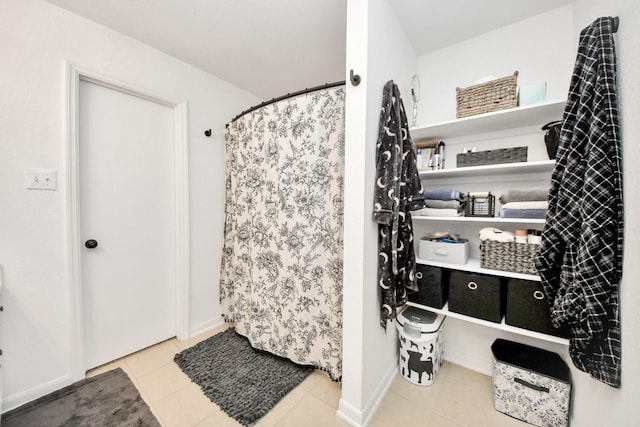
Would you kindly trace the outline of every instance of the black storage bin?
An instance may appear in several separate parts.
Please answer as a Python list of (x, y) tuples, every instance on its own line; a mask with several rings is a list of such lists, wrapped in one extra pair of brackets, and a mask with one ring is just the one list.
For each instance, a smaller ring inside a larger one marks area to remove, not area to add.
[(567, 426), (569, 419), (569, 409), (571, 397), (571, 381), (569, 367), (558, 354), (534, 347), (502, 339), (496, 339), (491, 347), (494, 359), (493, 374), (494, 398), (494, 405), (495, 409), (510, 416), (537, 426)]
[(556, 328), (552, 325), (550, 315), (550, 307), (543, 289), (542, 282), (517, 279), (509, 279), (507, 287), (507, 295), (505, 323), (509, 325), (543, 333), (563, 337), (568, 337), (568, 331), (564, 328), (562, 329)]
[(470, 316), (497, 323), (501, 322), (504, 313), (506, 290), (505, 279), (494, 276), (453, 270), (450, 275), (449, 286), (449, 303), (448, 307), (450, 311)]
[(416, 274), (419, 291), (409, 293), (408, 299), (412, 302), (422, 305), (428, 306), (440, 309), (444, 306), (448, 298), (449, 288), (449, 270), (438, 267), (428, 266), (429, 265), (418, 264), (416, 267)]

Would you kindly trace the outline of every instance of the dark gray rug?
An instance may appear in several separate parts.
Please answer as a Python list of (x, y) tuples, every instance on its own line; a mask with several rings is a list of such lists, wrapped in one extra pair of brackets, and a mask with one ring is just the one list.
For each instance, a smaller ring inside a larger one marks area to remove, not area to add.
[(174, 360), (193, 382), (199, 385), (207, 397), (225, 412), (244, 426), (252, 426), (267, 413), (290, 391), (302, 382), (314, 369), (314, 367), (297, 365), (287, 359), (281, 358), (266, 352), (253, 349), (246, 338), (236, 333), (234, 328), (230, 328), (199, 343), (175, 356)]
[(159, 423), (150, 410), (125, 372), (121, 368), (117, 369), (80, 381), (8, 412), (2, 415), (2, 427), (23, 427), (94, 426), (140, 426), (160, 427)]

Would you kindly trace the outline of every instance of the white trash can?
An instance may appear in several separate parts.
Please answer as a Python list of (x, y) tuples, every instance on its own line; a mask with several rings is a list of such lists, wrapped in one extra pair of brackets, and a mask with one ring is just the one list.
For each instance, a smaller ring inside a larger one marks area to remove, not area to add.
[(435, 380), (443, 361), (442, 356), (443, 341), (442, 337), (443, 323), (446, 316), (411, 306), (406, 306), (396, 317), (396, 325), (399, 335), (399, 371), (405, 379), (414, 384), (422, 386), (430, 386)]

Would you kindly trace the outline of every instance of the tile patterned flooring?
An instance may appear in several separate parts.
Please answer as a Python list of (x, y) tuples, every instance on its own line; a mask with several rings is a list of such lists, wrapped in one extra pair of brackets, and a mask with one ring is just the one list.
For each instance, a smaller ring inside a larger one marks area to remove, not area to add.
[[(528, 425), (494, 410), (491, 378), (445, 361), (432, 387), (415, 386), (397, 375), (371, 423), (370, 427), (395, 426), (471, 427), (522, 426)], [(238, 423), (223, 412), (202, 393), (197, 385), (193, 384), (173, 361), (175, 354), (231, 326), (225, 325), (189, 340), (182, 342), (172, 339), (90, 371), (89, 377), (119, 366), (127, 372), (156, 417), (164, 427), (239, 427)], [(332, 381), (322, 371), (316, 371), (279, 402), (273, 410), (260, 420), (256, 427), (339, 427), (349, 425), (336, 415), (341, 392), (340, 384)]]

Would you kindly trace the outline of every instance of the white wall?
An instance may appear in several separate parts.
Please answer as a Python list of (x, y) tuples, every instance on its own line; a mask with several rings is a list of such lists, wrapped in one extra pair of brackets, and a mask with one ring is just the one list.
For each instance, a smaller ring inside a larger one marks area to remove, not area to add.
[[(238, 112), (257, 102), (257, 97), (145, 45), (39, 0), (1, 0), (0, 7), (0, 159), (0, 261), (3, 266), (3, 312), (0, 338), (3, 351), (4, 411), (71, 382), (69, 277), (66, 270), (64, 153), (65, 135), (64, 98), (64, 60), (111, 77), (171, 98), (188, 102), (188, 128), (190, 157), (191, 237), (191, 331), (205, 330), (220, 321), (218, 282), (223, 220), (224, 174), (224, 146), (222, 135), (224, 124)], [(26, 167), (47, 168), (58, 170), (58, 191), (34, 191), (24, 189), (24, 171)], [(206, 138), (202, 131), (213, 128), (213, 137)]]
[(500, 77), (512, 75), (515, 70), (519, 71), (518, 86), (547, 81), (547, 100), (560, 100), (566, 98), (575, 52), (573, 48), (572, 13), (572, 6), (568, 5), (487, 33), (418, 58), (418, 68), (422, 86), (422, 94), (418, 110), (419, 125), (456, 119), (456, 87), (466, 87), (474, 84), (480, 79), (487, 76)]
[(410, 82), (416, 68), (415, 53), (389, 5), (387, 0), (350, 0), (348, 4), (347, 53), (347, 68), (361, 75), (362, 83), (357, 87), (347, 85), (346, 137), (345, 221), (344, 310), (344, 360), (342, 396), (339, 413), (356, 425), (364, 425), (374, 413), (396, 372), (397, 360), (396, 349), (397, 333), (393, 323), (389, 321), (386, 333), (379, 323), (379, 306), (377, 292), (377, 226), (371, 218), (375, 180), (375, 155), (383, 88), (386, 82), (393, 79), (399, 86), (406, 108), (411, 110)]

